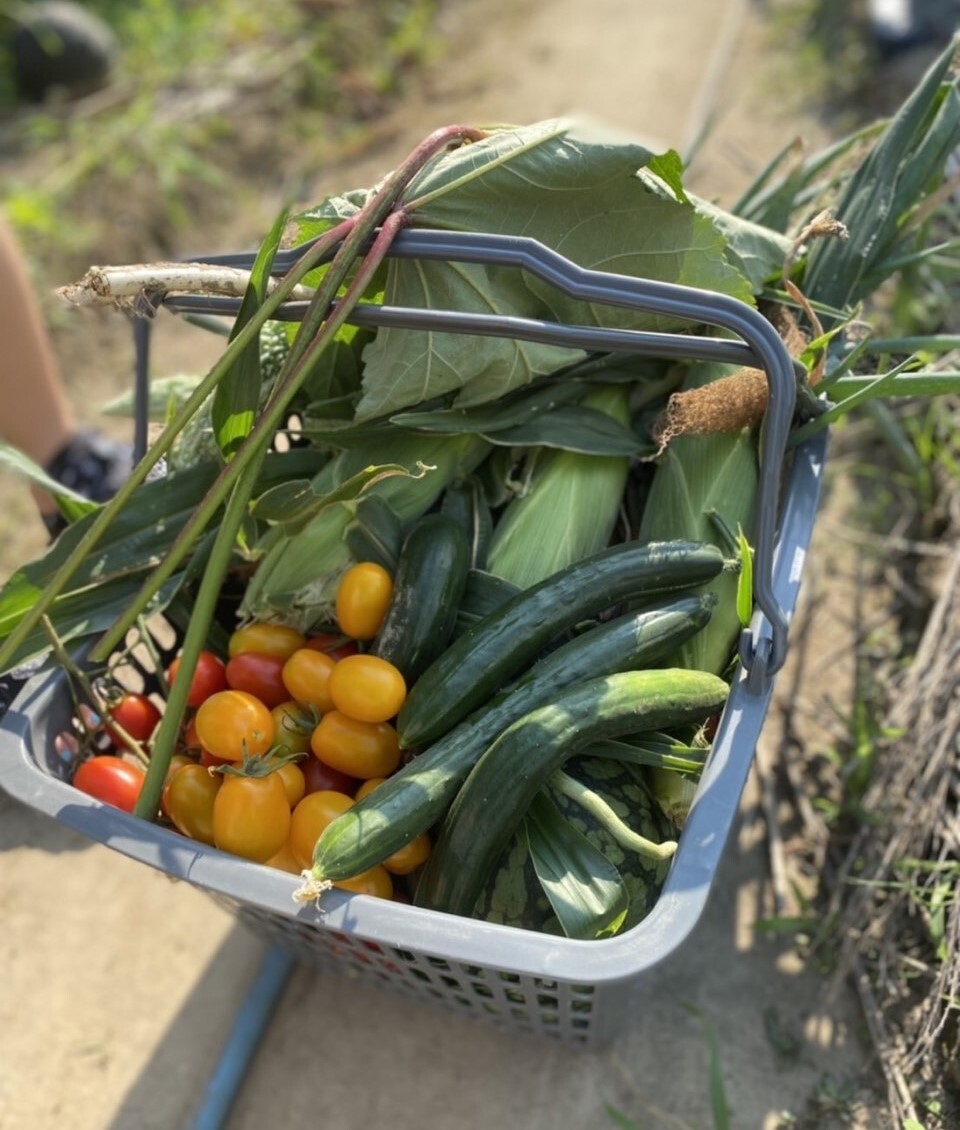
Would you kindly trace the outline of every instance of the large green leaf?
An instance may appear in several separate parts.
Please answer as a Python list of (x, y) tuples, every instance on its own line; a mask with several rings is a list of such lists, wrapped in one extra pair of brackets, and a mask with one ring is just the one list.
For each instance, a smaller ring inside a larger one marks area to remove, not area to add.
[(564, 932), (568, 937), (589, 940), (615, 933), (625, 918), (629, 907), (627, 890), (618, 870), (586, 836), (567, 821), (550, 798), (542, 791), (536, 795), (524, 818), (524, 827), (535, 872)]
[[(485, 140), (452, 151), (428, 166), (405, 194), (416, 225), (455, 231), (488, 231), (534, 238), (585, 268), (700, 287), (752, 301), (751, 283), (727, 258), (727, 243), (711, 217), (671, 195), (642, 171), (654, 156), (645, 146), (558, 119), (525, 127), (494, 130)], [(577, 351), (529, 342), (384, 328), (365, 352), (364, 394), (357, 411), (361, 419), (392, 413), (454, 391), (461, 406), (489, 402), (577, 359)], [(391, 259), (384, 299), (391, 304), (555, 320), (575, 324), (664, 329), (690, 328), (684, 321), (569, 300), (550, 285), (514, 269), (484, 265)]]

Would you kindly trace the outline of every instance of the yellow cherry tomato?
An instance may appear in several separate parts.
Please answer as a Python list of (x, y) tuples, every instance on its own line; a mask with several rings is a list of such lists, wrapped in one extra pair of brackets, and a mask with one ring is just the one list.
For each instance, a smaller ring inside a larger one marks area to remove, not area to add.
[(370, 640), (375, 637), (386, 614), (393, 592), (393, 581), (390, 573), (379, 564), (372, 562), (361, 562), (349, 568), (344, 574), (338, 587), (335, 603), (335, 613), (338, 626), (343, 634), (357, 640)]
[(304, 796), (294, 809), (291, 816), (288, 840), (290, 851), (302, 870), (312, 866), (315, 845), (324, 829), (355, 803), (351, 797), (333, 790), (320, 790)]
[(324, 715), (311, 737), (311, 747), (314, 755), (327, 765), (354, 778), (365, 779), (390, 776), (400, 764), (399, 742), (395, 728), (388, 723), (370, 723), (351, 718), (335, 710)]
[(350, 717), (363, 722), (385, 722), (397, 715), (406, 698), (407, 688), (403, 675), (392, 663), (373, 655), (359, 654), (339, 660), (330, 675), (327, 690), (335, 708)]
[(203, 748), (212, 755), (223, 760), (241, 761), (245, 754), (251, 757), (264, 755), (275, 741), (276, 724), (269, 708), (261, 701), (247, 692), (232, 689), (215, 693), (205, 700), (198, 709), (195, 718), (197, 736)]
[(323, 713), (333, 709), (333, 703), (329, 693), (328, 686), (331, 675), (338, 661), (325, 652), (311, 648), (304, 647), (293, 652), (283, 665), (282, 679), (292, 699), (301, 706), (312, 707)]
[(254, 622), (235, 630), (231, 635), (228, 642), (228, 656), (232, 658), (239, 654), (247, 652), (255, 652), (277, 656), (285, 659), (296, 650), (306, 645), (306, 637), (296, 629), (278, 623)]

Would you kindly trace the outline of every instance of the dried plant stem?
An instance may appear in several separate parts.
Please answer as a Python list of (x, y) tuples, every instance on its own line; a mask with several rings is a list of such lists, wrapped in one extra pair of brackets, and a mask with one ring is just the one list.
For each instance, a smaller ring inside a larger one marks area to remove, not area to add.
[[(121, 310), (136, 310), (143, 296), (164, 296), (171, 293), (201, 294), (242, 297), (250, 282), (250, 272), (239, 268), (197, 263), (155, 263), (117, 266), (92, 266), (80, 280), (57, 290), (56, 295), (67, 304), (74, 307), (111, 306)], [(308, 300), (313, 294), (313, 289), (298, 284), (286, 293), (289, 300)], [(270, 279), (267, 285), (267, 294), (273, 293), (280, 285), (278, 280)]]

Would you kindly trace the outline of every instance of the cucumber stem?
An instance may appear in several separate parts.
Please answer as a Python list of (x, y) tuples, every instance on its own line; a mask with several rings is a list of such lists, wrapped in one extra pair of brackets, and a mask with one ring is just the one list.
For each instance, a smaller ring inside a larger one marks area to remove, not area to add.
[(562, 770), (556, 770), (549, 779), (550, 785), (595, 817), (621, 846), (651, 860), (662, 862), (672, 858), (678, 847), (677, 841), (668, 841), (658, 844), (631, 829), (599, 794)]

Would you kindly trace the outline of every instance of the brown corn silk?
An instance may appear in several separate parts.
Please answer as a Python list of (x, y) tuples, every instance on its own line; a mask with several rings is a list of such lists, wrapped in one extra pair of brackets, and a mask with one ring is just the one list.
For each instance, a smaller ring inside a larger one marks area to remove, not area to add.
[[(661, 451), (677, 436), (731, 434), (759, 426), (766, 411), (769, 393), (767, 376), (762, 369), (744, 368), (699, 387), (683, 390), (672, 394), (653, 428), (653, 436)], [(778, 331), (792, 357), (797, 357), (809, 342), (789, 309), (777, 305), (764, 312)]]

